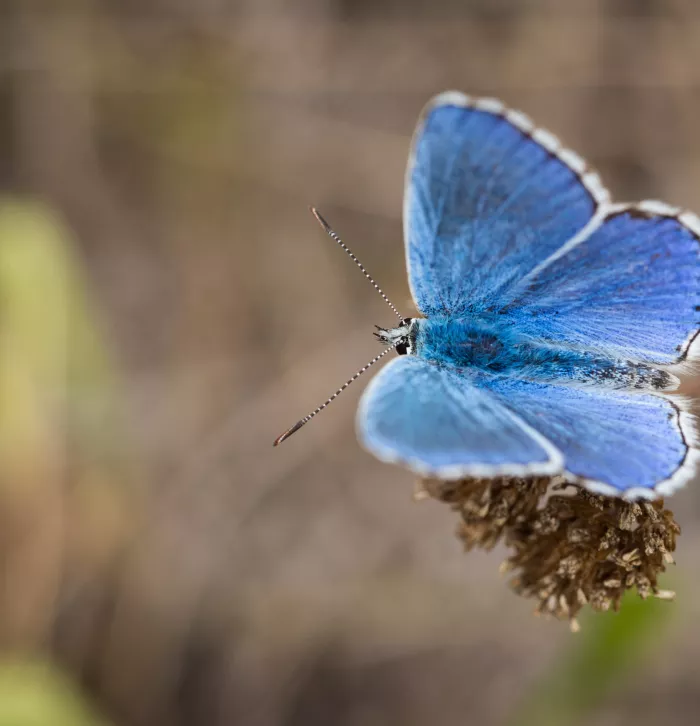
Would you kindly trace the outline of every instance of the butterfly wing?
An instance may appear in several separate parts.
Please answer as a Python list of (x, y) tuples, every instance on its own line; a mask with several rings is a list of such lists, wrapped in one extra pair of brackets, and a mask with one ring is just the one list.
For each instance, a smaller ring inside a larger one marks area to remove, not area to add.
[(448, 479), (470, 476), (549, 474), (561, 471), (561, 455), (552, 445), (487, 392), (474, 386), (467, 377), (451, 369), (436, 366), (414, 356), (402, 356), (389, 363), (369, 384), (360, 402), (357, 421), (359, 438), (366, 448), (383, 461), (404, 464), (420, 474)]
[(613, 357), (660, 364), (674, 364), (695, 356), (693, 348), (700, 322), (700, 218), (654, 201), (637, 205), (613, 207), (590, 235), (566, 245), (514, 288), (505, 302), (503, 322), (514, 326), (528, 336), (552, 343), (595, 350)]
[(436, 97), (427, 105), (415, 133), (407, 171), (404, 204), (404, 224), (409, 281), (416, 305), (424, 314), (477, 312), (489, 309), (513, 283), (528, 274), (587, 225), (600, 206), (609, 199), (597, 175), (587, 170), (584, 161), (571, 151), (563, 150), (555, 136), (534, 127), (525, 115), (506, 109), (492, 98), (475, 100), (451, 91)]
[(566, 470), (573, 480), (598, 493), (636, 498), (667, 495), (690, 479), (694, 475), (699, 453), (694, 447), (695, 434), (692, 416), (682, 410), (676, 402), (659, 396), (571, 386), (536, 383), (516, 379), (483, 375), (479, 377), (478, 384), (509, 408), (551, 442), (564, 456)]

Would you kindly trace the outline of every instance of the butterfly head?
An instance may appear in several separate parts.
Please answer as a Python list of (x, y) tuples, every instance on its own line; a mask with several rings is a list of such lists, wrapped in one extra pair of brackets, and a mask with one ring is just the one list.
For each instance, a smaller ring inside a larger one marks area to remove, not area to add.
[(412, 354), (415, 349), (415, 344), (417, 329), (417, 320), (412, 318), (403, 318), (398, 327), (387, 329), (375, 326), (377, 330), (374, 334), (376, 338), (386, 345), (394, 347), (399, 355)]

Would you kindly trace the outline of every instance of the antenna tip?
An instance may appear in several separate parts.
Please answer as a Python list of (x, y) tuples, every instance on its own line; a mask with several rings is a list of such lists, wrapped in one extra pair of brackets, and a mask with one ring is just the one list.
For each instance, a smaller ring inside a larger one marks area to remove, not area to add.
[(277, 446), (297, 431), (304, 425), (305, 421), (302, 419), (296, 423), (289, 429), (282, 434), (273, 442), (273, 446)]
[(329, 233), (331, 229), (330, 226), (320, 213), (315, 207), (311, 206), (310, 205), (309, 209), (316, 219), (324, 229)]

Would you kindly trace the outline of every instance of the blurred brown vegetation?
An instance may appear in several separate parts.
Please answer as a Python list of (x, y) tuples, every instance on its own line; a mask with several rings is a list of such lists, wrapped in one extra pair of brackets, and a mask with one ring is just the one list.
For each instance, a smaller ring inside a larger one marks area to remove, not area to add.
[[(273, 452), (271, 441), (376, 353), (371, 324), (390, 321), (380, 299), (309, 217), (307, 204), (317, 205), (403, 311), (412, 312), (404, 269), (400, 213), (407, 146), (418, 112), (429, 96), (448, 87), (501, 98), (556, 133), (597, 167), (618, 200), (652, 197), (700, 211), (700, 7), (692, 0), (300, 0), (11, 0), (0, 5), (0, 185), (14, 200), (43, 202), (39, 223), (12, 207), (28, 236), (45, 234), (35, 224), (55, 225), (59, 255), (42, 251), (34, 265), (71, 270), (60, 278), (71, 301), (58, 309), (49, 289), (34, 275), (42, 322), (17, 324), (32, 346), (61, 329), (67, 349), (49, 352), (60, 364), (41, 383), (26, 438), (15, 432), (27, 409), (20, 395), (21, 365), (4, 379), (2, 429), (11, 432), (0, 450), (0, 642), (6, 655), (48, 654), (115, 724), (240, 724), (255, 726), (502, 723), (571, 638), (564, 627), (532, 618), (529, 604), (509, 594), (498, 574), (499, 554), (463, 556), (453, 533), (455, 521), (438, 503), (413, 504), (411, 475), (382, 465), (358, 449), (352, 428), (359, 383), (295, 438)], [(591, 724), (695, 724), (700, 711), (697, 552), (700, 499), (691, 486), (671, 502), (683, 529), (672, 586), (680, 592), (672, 626), (631, 680), (598, 707)], [(6, 320), (6, 289), (1, 289), (0, 329)], [(56, 402), (57, 379), (66, 385)]]

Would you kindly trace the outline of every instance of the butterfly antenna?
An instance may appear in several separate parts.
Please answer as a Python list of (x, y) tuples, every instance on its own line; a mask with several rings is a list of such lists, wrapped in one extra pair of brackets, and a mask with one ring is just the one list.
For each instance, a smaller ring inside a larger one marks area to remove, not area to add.
[(277, 438), (273, 443), (273, 446), (277, 446), (286, 439), (296, 432), (331, 403), (336, 398), (352, 383), (367, 370), (396, 347), (391, 345), (376, 356), (360, 369), (344, 384), (320, 406), (298, 421), (291, 427)]
[(315, 207), (310, 207), (309, 209), (326, 232), (349, 256), (355, 263), (387, 304), (401, 321), (403, 317), (387, 296), (349, 248), (345, 244), (318, 211)]

